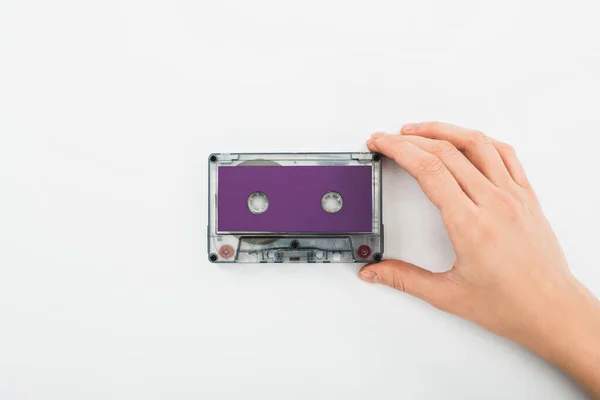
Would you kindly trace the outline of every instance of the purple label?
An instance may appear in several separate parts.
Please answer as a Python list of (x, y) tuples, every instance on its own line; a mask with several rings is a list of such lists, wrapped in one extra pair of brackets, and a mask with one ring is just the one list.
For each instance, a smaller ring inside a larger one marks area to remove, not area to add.
[[(218, 231), (239, 232), (316, 232), (327, 233), (350, 232), (372, 232), (372, 166), (219, 166), (218, 171)], [(321, 207), (321, 200), (324, 194), (331, 191), (338, 192), (343, 198), (343, 207), (337, 213), (328, 213)], [(248, 197), (255, 192), (263, 192), (269, 197), (269, 207), (263, 214), (253, 214), (248, 207)]]

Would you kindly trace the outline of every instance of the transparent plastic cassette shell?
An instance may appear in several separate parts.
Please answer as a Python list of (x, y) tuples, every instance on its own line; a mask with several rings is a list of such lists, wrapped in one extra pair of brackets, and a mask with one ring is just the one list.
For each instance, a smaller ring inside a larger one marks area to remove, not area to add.
[[(357, 153), (218, 153), (209, 155), (209, 194), (208, 257), (211, 262), (220, 263), (359, 263), (379, 262), (383, 257), (384, 248), (382, 214), (382, 157), (376, 153), (357, 152)], [(228, 166), (371, 166), (371, 228), (360, 232), (309, 232), (219, 231), (219, 196), (218, 189), (219, 167)]]

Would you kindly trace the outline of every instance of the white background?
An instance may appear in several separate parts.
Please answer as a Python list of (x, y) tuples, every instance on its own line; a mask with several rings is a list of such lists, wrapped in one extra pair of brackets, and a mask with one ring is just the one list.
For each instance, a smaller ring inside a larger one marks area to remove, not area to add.
[[(585, 395), (561, 372), (519, 347), (399, 292), (361, 282), (355, 275), (360, 265), (214, 265), (206, 262), (207, 156), (210, 152), (291, 151), (358, 151), (373, 130), (397, 131), (403, 123), (434, 119), (472, 127), (515, 145), (576, 274), (596, 295), (600, 295), (600, 271), (597, 260), (600, 193), (598, 189), (600, 54), (597, 1), (451, 1), (233, 0), (81, 1), (3, 0), (0, 4), (0, 399), (11, 399), (582, 399)], [(453, 251), (437, 212), (407, 174), (387, 162), (384, 191), (387, 257), (399, 257), (439, 272), (452, 265)]]

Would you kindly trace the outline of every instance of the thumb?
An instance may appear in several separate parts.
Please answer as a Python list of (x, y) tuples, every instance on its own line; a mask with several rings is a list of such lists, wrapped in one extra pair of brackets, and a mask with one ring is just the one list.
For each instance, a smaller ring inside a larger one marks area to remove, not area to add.
[(359, 271), (359, 276), (362, 280), (373, 283), (380, 283), (417, 297), (425, 301), (434, 305), (439, 304), (439, 300), (445, 288), (445, 277), (443, 273), (435, 273), (406, 262), (398, 260), (387, 260), (376, 264), (371, 264), (364, 267)]

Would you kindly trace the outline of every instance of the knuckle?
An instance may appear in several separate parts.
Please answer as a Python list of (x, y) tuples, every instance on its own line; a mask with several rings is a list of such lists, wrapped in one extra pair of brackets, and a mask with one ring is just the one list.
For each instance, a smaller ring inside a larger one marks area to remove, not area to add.
[(530, 186), (525, 186), (522, 191), (523, 195), (527, 202), (531, 205), (535, 205), (536, 207), (540, 207), (540, 204), (539, 199), (534, 189)]
[(434, 151), (435, 153), (440, 155), (441, 156), (450, 156), (455, 154), (458, 153), (458, 149), (451, 143), (447, 141), (443, 140), (441, 140), (436, 143)]
[(391, 276), (392, 279), (391, 286), (396, 289), (402, 292), (406, 292), (407, 288), (405, 280), (401, 275), (396, 273), (392, 273)]
[(516, 151), (514, 147), (511, 145), (507, 143), (501, 142), (497, 142), (500, 149), (500, 150), (504, 152), (512, 155), (516, 155)]
[(482, 132), (478, 131), (473, 131), (468, 135), (467, 142), (468, 147), (473, 148), (477, 148), (491, 143), (491, 139)]
[(521, 218), (522, 211), (524, 204), (523, 199), (516, 197), (512, 194), (499, 189), (498, 189), (494, 195), (497, 203), (501, 211), (501, 215), (508, 221), (515, 221)]
[(505, 144), (504, 147), (504, 151), (509, 154), (514, 156), (516, 155), (516, 151), (514, 147), (513, 146), (509, 144)]
[(427, 157), (421, 160), (419, 164), (419, 167), (421, 171), (429, 175), (438, 176), (444, 173), (445, 167), (443, 163), (439, 158), (435, 156), (430, 156), (432, 157)]
[(428, 122), (423, 122), (419, 124), (419, 126), (420, 130), (425, 131), (439, 131), (442, 127), (442, 123), (438, 121), (426, 121)]
[(518, 202), (513, 195), (503, 190), (497, 189), (495, 195), (496, 199), (502, 204), (507, 207), (511, 208), (515, 208), (518, 204)]
[(410, 142), (403, 140), (398, 140), (394, 143), (393, 147), (392, 158), (397, 162), (398, 162), (405, 152), (409, 150), (410, 146)]

